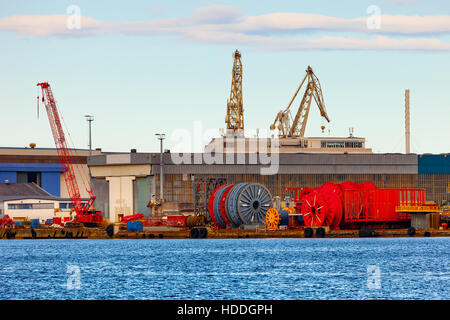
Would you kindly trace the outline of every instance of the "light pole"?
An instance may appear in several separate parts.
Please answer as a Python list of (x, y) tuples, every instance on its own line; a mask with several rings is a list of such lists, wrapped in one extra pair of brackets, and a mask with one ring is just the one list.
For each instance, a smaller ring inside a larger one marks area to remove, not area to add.
[(164, 197), (163, 196), (163, 185), (164, 181), (163, 172), (163, 141), (165, 138), (165, 134), (155, 134), (160, 141), (160, 197), (161, 201)]
[(87, 122), (88, 120), (89, 126), (89, 156), (92, 156), (92, 146), (91, 129), (91, 125), (94, 118), (92, 115), (85, 115)]

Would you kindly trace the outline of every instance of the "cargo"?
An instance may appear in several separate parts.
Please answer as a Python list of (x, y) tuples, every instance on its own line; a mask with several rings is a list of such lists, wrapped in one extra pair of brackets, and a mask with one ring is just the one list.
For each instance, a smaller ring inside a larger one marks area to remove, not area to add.
[(32, 219), (31, 218), (30, 223), (31, 228), (36, 229), (40, 228), (40, 223), (39, 219)]
[(140, 221), (127, 221), (127, 231), (139, 231), (139, 232), (143, 231), (143, 223)]

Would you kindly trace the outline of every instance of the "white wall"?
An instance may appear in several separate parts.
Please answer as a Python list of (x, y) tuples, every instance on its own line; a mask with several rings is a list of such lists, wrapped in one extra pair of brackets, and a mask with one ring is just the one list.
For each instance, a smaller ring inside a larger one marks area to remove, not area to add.
[[(49, 219), (55, 217), (55, 208), (59, 208), (59, 202), (57, 201), (36, 199), (26, 199), (22, 200), (13, 200), (4, 202), (4, 214), (7, 215), (14, 220), (16, 218), (38, 219), (43, 220)], [(9, 204), (38, 204), (36, 203), (43, 204), (48, 204), (50, 208), (46, 209), (9, 209)], [(67, 212), (62, 216), (67, 216), (70, 214)]]
[(135, 176), (121, 176), (117, 177), (106, 177), (106, 180), (109, 181), (109, 220), (112, 222), (119, 222), (118, 214), (123, 214), (124, 216), (128, 215), (133, 214), (133, 181), (135, 180)]
[[(83, 180), (83, 178), (85, 182), (90, 183), (90, 178), (88, 166), (85, 164), (82, 164), (74, 166), (76, 180), (80, 191), (81, 198), (89, 198), (90, 196), (88, 192), (86, 190)], [(70, 198), (67, 188), (63, 173), (61, 173), (60, 178), (60, 197), (63, 198)]]

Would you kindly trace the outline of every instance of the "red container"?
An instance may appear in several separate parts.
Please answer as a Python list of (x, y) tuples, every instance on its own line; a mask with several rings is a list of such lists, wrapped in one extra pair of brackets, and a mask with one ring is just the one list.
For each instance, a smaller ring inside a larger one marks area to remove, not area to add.
[(53, 220), (53, 224), (55, 224), (62, 225), (62, 221), (61, 217), (54, 217)]
[(396, 212), (396, 206), (403, 205), (420, 205), (425, 203), (425, 189), (380, 189), (366, 190), (362, 189), (360, 190), (344, 190), (344, 216), (346, 222), (360, 222), (364, 221), (383, 222), (393, 222), (406, 221), (410, 219), (410, 214)]

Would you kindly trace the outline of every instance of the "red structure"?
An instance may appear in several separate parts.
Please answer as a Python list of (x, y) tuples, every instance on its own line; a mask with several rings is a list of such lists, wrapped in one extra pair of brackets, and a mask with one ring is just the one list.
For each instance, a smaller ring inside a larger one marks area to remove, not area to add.
[(92, 212), (90, 209), (96, 198), (94, 195), (91, 187), (89, 181), (85, 182), (86, 189), (90, 197), (87, 203), (83, 206), (78, 184), (76, 179), (71, 150), (68, 148), (65, 135), (56, 103), (49, 83), (46, 82), (36, 84), (42, 88), (42, 102), (44, 102), (55, 143), (58, 155), (63, 171), (64, 178), (72, 205), (76, 213), (75, 222), (86, 223), (98, 223), (102, 221), (103, 217), (101, 212)]
[(136, 214), (130, 215), (123, 217), (125, 216), (121, 216), (120, 218), (120, 222), (125, 223), (128, 221), (132, 221), (139, 220), (144, 218), (144, 214), (142, 213), (138, 213)]
[(408, 224), (410, 220), (410, 215), (406, 213), (397, 211), (396, 206), (419, 206), (425, 203), (425, 189), (379, 189), (371, 182), (358, 183), (350, 182), (345, 182), (338, 184), (327, 182), (321, 186), (313, 189), (309, 188), (291, 188), (285, 190), (296, 190), (295, 206), (296, 210), (302, 214), (305, 227), (313, 227), (328, 226), (332, 229), (338, 229), (342, 227), (351, 228), (357, 228), (361, 226), (382, 227), (386, 227), (403, 226)]
[(146, 218), (141, 220), (145, 226), (161, 226), (180, 227), (184, 227), (186, 226), (186, 222), (187, 216), (177, 215), (173, 215), (175, 216), (168, 216), (157, 218)]

